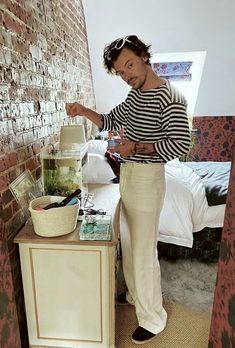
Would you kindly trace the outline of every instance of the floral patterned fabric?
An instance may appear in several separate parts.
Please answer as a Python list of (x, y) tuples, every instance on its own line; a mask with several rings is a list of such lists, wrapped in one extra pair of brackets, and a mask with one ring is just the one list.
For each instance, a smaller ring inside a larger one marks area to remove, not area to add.
[(200, 117), (194, 116), (193, 121), (193, 131), (192, 135), (194, 144), (189, 156), (189, 160), (194, 161), (221, 161), (219, 162), (231, 161), (232, 147), (234, 143), (235, 125), (235, 116), (222, 116), (218, 117), (214, 116), (204, 116)]
[(20, 335), (19, 330), (17, 313), (15, 301), (15, 297), (12, 278), (11, 267), (8, 251), (8, 246), (6, 242), (0, 240), (0, 348), (17, 348), (21, 347)]
[(226, 205), (225, 217), (221, 243), (218, 269), (214, 300), (210, 333), (209, 344), (208, 348), (231, 348), (235, 347), (235, 267), (235, 146), (234, 144), (232, 155), (232, 166), (230, 178), (228, 195)]

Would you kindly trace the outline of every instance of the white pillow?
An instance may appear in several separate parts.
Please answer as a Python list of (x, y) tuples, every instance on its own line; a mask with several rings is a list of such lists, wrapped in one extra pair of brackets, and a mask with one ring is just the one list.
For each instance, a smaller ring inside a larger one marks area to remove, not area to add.
[(99, 154), (89, 153), (88, 154), (88, 161), (83, 167), (83, 179), (84, 183), (93, 183), (108, 184), (112, 182), (110, 181), (116, 177), (112, 169), (108, 163), (105, 157)]
[(177, 158), (173, 159), (167, 162), (166, 164), (167, 166), (172, 165), (173, 165), (173, 166), (178, 164), (181, 163), (179, 159), (180, 158)]
[(92, 153), (99, 154), (104, 156), (106, 151), (107, 151), (107, 147), (108, 145), (107, 141), (103, 140), (90, 140), (88, 143), (88, 153)]

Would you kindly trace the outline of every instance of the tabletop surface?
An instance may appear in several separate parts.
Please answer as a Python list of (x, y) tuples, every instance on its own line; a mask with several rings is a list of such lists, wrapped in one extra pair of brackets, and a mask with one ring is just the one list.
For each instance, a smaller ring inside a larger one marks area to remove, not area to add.
[(118, 185), (114, 184), (109, 184), (105, 185), (99, 184), (89, 185), (89, 192), (93, 193), (94, 195), (93, 201), (95, 209), (101, 209), (105, 210), (107, 214), (111, 215), (113, 219), (112, 237), (111, 241), (103, 240), (80, 240), (79, 233), (80, 226), (81, 222), (78, 222), (76, 229), (72, 232), (68, 234), (62, 236), (54, 237), (42, 237), (36, 234), (32, 224), (31, 219), (29, 219), (23, 228), (19, 232), (16, 236), (14, 240), (15, 243), (27, 243), (50, 244), (65, 244), (69, 245), (74, 244), (79, 245), (106, 246), (110, 246), (118, 244), (118, 226), (117, 209), (119, 201), (119, 192)]

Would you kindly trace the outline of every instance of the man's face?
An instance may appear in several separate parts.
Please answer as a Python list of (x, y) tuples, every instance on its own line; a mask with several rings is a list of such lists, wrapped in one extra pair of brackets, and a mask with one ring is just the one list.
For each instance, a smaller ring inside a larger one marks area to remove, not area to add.
[(144, 57), (140, 57), (130, 50), (126, 48), (123, 48), (120, 54), (117, 59), (114, 63), (113, 66), (117, 74), (118, 75), (128, 84), (133, 88), (136, 89), (140, 89), (144, 87), (147, 78), (147, 74), (148, 68), (147, 70), (146, 60), (148, 60)]

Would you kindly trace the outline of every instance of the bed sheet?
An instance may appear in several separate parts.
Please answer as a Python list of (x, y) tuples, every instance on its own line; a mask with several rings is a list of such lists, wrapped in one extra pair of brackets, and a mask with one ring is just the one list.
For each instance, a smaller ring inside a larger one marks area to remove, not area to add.
[[(207, 201), (205, 193), (205, 189), (201, 180), (197, 174), (190, 168), (177, 160), (169, 161), (165, 166), (166, 174), (166, 193), (163, 206), (160, 217), (159, 226), (159, 235), (158, 240), (162, 242), (174, 244), (191, 248), (193, 244), (193, 234), (201, 230), (206, 227), (214, 228), (223, 226), (225, 208), (225, 204), (209, 207)], [(94, 193), (94, 201), (96, 209), (104, 209), (107, 213), (114, 216), (114, 230), (119, 231), (119, 215), (120, 201), (119, 184), (111, 184), (89, 184), (89, 192)]]
[(192, 247), (193, 243), (193, 233), (201, 230), (205, 227), (222, 227), (224, 218), (225, 204), (212, 207), (208, 206), (204, 185), (199, 176), (189, 167), (177, 160), (169, 161), (165, 166), (166, 174), (166, 193), (163, 208), (160, 216), (159, 231), (159, 241), (188, 247)]

